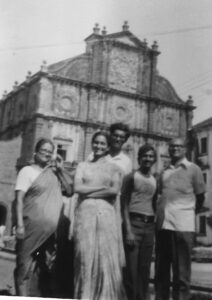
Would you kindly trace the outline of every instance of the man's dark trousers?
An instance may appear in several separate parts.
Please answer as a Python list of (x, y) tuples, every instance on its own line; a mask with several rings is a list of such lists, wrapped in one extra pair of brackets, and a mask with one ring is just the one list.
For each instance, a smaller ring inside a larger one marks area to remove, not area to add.
[(172, 283), (173, 281), (172, 292), (173, 300), (188, 300), (190, 293), (191, 264), (191, 253), (193, 245), (194, 237), (194, 232), (182, 232), (162, 229), (157, 232), (156, 237), (156, 264), (155, 268), (156, 272), (155, 280), (156, 296), (156, 300), (169, 300), (170, 275), (172, 266)]
[(154, 222), (150, 223), (145, 223), (135, 217), (130, 217), (131, 224), (133, 233), (135, 234), (136, 239), (136, 243), (133, 247), (129, 246), (126, 246), (127, 270), (127, 287), (129, 299), (134, 300), (149, 300), (149, 293), (148, 288), (149, 284), (150, 270), (152, 255), (153, 248), (154, 244), (155, 226)]

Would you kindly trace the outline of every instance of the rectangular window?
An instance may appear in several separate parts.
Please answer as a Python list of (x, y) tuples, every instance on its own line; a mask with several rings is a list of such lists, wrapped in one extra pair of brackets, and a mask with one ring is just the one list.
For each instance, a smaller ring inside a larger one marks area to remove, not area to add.
[(200, 139), (200, 154), (207, 154), (207, 137), (204, 137)]
[(199, 219), (199, 234), (202, 235), (206, 236), (206, 216), (200, 216)]
[(70, 161), (70, 162), (74, 160), (75, 159), (74, 154), (74, 152), (72, 148), (73, 144), (73, 140), (72, 139), (68, 139), (57, 137), (54, 138), (55, 150), (55, 155), (56, 153), (58, 154), (62, 157), (64, 161)]
[(57, 154), (58, 154), (62, 157), (64, 161), (66, 161), (67, 155), (67, 149), (66, 145), (58, 144), (57, 147)]

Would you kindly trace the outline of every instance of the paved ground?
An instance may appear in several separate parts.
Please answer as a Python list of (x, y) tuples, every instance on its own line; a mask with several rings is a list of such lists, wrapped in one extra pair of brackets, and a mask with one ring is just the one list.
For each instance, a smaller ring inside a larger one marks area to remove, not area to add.
[(196, 262), (192, 263), (192, 282), (195, 286), (196, 285), (204, 286), (212, 288), (212, 263), (194, 263)]
[[(13, 273), (15, 265), (15, 255), (6, 253), (1, 251), (0, 252), (0, 295), (1, 295), (9, 291), (11, 293), (10, 294), (14, 295), (14, 290)], [(208, 264), (204, 263), (198, 263), (194, 262), (193, 264), (192, 262), (192, 284), (200, 286), (208, 287), (212, 288), (212, 263)], [(154, 275), (154, 264), (152, 264), (151, 272), (151, 276), (153, 279)], [(153, 290), (153, 286), (151, 285), (150, 287), (152, 291)], [(154, 300), (153, 294), (151, 300)]]
[[(199, 263), (193, 262), (192, 265), (192, 284), (195, 285), (208, 287), (212, 288), (212, 263)], [(151, 269), (151, 278), (154, 278), (154, 264), (152, 264)]]
[[(193, 262), (192, 265), (192, 277), (191, 284), (194, 286), (210, 288), (211, 290), (212, 286), (212, 263), (201, 263)], [(208, 293), (209, 292), (203, 293), (202, 291), (200, 296), (200, 294), (198, 295), (199, 292), (197, 291), (193, 291), (192, 290), (194, 299), (198, 300), (203, 299), (212, 299), (212, 296), (212, 295)], [(154, 262), (151, 267), (151, 278), (154, 278)], [(150, 300), (154, 300), (154, 293), (153, 286), (151, 286), (152, 293), (151, 298)], [(211, 295), (211, 296), (207, 296), (210, 295)]]
[(13, 273), (15, 265), (15, 260), (14, 262), (15, 256), (10, 254), (5, 254), (5, 253), (0, 251), (0, 295), (5, 294), (6, 292), (6, 291), (13, 295), (14, 295), (14, 290)]

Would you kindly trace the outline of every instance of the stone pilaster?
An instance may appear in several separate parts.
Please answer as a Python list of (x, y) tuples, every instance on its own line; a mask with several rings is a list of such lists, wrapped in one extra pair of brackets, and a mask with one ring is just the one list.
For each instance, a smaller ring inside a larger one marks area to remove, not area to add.
[(150, 85), (149, 96), (151, 97), (154, 93), (155, 87), (155, 83), (156, 79), (155, 79), (157, 72), (157, 58), (160, 53), (158, 50), (158, 45), (156, 41), (154, 41), (154, 42), (151, 49), (150, 53), (151, 63), (151, 68), (150, 81)]
[(87, 159), (88, 155), (92, 152), (91, 147), (91, 139), (94, 131), (93, 128), (89, 127), (86, 127), (85, 130), (85, 136), (84, 151), (84, 159)]

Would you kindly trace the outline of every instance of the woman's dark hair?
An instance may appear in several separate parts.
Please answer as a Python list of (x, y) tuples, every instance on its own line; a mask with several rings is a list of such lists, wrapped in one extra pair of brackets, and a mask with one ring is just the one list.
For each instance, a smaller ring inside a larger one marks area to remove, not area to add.
[(120, 130), (125, 132), (126, 138), (126, 142), (130, 135), (130, 130), (128, 126), (128, 125), (121, 123), (115, 123), (111, 125), (110, 128), (110, 133), (113, 134), (115, 130)]
[(110, 139), (108, 132), (104, 130), (100, 130), (96, 132), (95, 132), (92, 137), (91, 143), (93, 143), (95, 140), (97, 136), (104, 136), (107, 142), (107, 143), (109, 147)]
[(139, 162), (140, 158), (144, 156), (146, 152), (151, 151), (153, 151), (154, 157), (154, 162), (156, 162), (157, 158), (157, 154), (155, 149), (152, 145), (148, 144), (144, 144), (146, 145), (141, 146), (138, 151), (138, 160)]
[(55, 147), (53, 141), (49, 139), (45, 138), (41, 138), (36, 144), (35, 147), (35, 151), (36, 153), (39, 152), (40, 148), (45, 144), (51, 144), (53, 149), (53, 152)]

